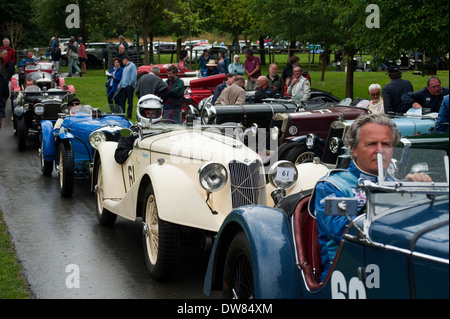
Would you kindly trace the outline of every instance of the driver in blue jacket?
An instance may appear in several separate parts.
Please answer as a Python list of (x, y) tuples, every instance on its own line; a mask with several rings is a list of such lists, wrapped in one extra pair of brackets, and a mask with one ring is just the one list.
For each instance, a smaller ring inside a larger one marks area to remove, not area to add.
[[(384, 160), (384, 169), (386, 170), (392, 157), (394, 147), (399, 141), (401, 136), (395, 124), (386, 115), (374, 113), (358, 117), (351, 126), (345, 137), (345, 145), (350, 153), (352, 160), (348, 168), (331, 170), (327, 175), (318, 181), (313, 191), (309, 205), (309, 212), (316, 218), (319, 232), (319, 240), (323, 270), (318, 280), (323, 281), (327, 275), (337, 251), (340, 241), (350, 221), (344, 216), (331, 216), (325, 214), (325, 202), (327, 198), (356, 197), (358, 213), (362, 212), (366, 202), (366, 193), (356, 185), (360, 178), (374, 182), (378, 181), (378, 174), (377, 153), (381, 153)], [(408, 176), (406, 177), (415, 181), (431, 181), (428, 175), (421, 173)]]

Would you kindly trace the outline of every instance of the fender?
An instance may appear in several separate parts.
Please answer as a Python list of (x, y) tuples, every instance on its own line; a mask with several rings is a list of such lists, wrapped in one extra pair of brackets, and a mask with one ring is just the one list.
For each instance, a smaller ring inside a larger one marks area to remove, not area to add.
[(204, 283), (204, 293), (209, 296), (214, 285), (222, 283), (223, 267), (230, 242), (236, 233), (240, 230), (244, 231), (250, 246), (253, 269), (255, 295), (255, 299), (278, 298), (291, 299), (300, 297), (299, 286), (299, 276), (296, 267), (296, 261), (289, 223), (281, 210), (264, 206), (246, 206), (234, 210), (229, 214), (221, 228), (212, 248)]
[[(218, 231), (225, 217), (221, 214), (214, 215), (209, 208), (205, 200), (198, 190), (198, 186), (194, 184), (190, 178), (179, 168), (175, 166), (166, 164), (162, 165), (156, 164), (152, 164), (145, 168), (130, 189), (125, 193), (124, 183), (122, 177), (122, 170), (127, 168), (116, 163), (113, 154), (108, 154), (99, 147), (101, 158), (104, 164), (103, 169), (104, 193), (105, 199), (104, 204), (105, 208), (118, 215), (131, 220), (136, 220), (138, 208), (136, 206), (139, 201), (140, 190), (146, 188), (149, 180), (151, 181), (157, 204), (159, 218), (165, 221), (180, 225), (202, 229), (215, 232)], [(109, 171), (104, 171), (106, 167)], [(195, 206), (195, 210), (191, 209)]]
[[(217, 232), (222, 224), (225, 217), (223, 214), (213, 214), (208, 206), (204, 197), (199, 190), (199, 186), (195, 184), (189, 176), (181, 169), (173, 165), (167, 164), (160, 165), (154, 164), (146, 168), (144, 173), (149, 175), (155, 195), (157, 203), (159, 217), (163, 220), (181, 225)], [(194, 211), (191, 207), (195, 207)]]
[(44, 120), (46, 121), (41, 121), (42, 135), (42, 150), (43, 158), (47, 161), (53, 161), (55, 158), (55, 145), (53, 131), (53, 123), (48, 120)]
[[(125, 194), (125, 190), (124, 183), (122, 176), (122, 166), (115, 161), (114, 156), (115, 151), (118, 143), (114, 142), (107, 141), (100, 144), (94, 156), (94, 169), (97, 170), (99, 161), (102, 163), (102, 170), (103, 184), (104, 197), (110, 199), (119, 199), (123, 198)], [(92, 188), (98, 183), (96, 181), (97, 173), (95, 170), (92, 175)]]
[(58, 134), (58, 137), (63, 140), (73, 139), (74, 137), (75, 136), (71, 133), (67, 132), (60, 132), (62, 133)]

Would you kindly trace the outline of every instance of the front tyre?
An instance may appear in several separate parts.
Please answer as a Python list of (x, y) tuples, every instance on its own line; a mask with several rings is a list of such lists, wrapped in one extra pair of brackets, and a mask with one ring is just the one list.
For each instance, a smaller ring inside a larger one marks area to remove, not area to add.
[(69, 197), (72, 195), (74, 188), (74, 157), (73, 150), (70, 143), (60, 143), (59, 150), (59, 160), (58, 171), (60, 183), (60, 192), (63, 197)]
[(180, 237), (177, 225), (164, 221), (159, 218), (156, 199), (151, 185), (149, 185), (144, 196), (143, 210), (144, 214), (143, 231), (143, 236), (144, 252), (146, 264), (152, 278), (159, 281), (163, 281), (168, 280), (175, 270), (176, 266), (180, 243)]
[(19, 151), (23, 151), (26, 149), (27, 129), (26, 123), (24, 118), (20, 118), (20, 119), (16, 117), (16, 126), (15, 124), (16, 130), (16, 134), (17, 138), (18, 148)]
[(46, 176), (51, 176), (53, 169), (53, 161), (45, 161), (44, 152), (43, 140), (41, 136), (41, 146), (39, 151), (40, 159), (40, 163), (42, 174)]
[(103, 181), (102, 165), (100, 162), (97, 169), (97, 174), (96, 178), (97, 182), (96, 189), (96, 210), (97, 218), (100, 224), (104, 226), (112, 226), (115, 222), (117, 218), (117, 215), (112, 213), (108, 210), (104, 208), (103, 203), (104, 200)]
[(239, 232), (234, 238), (231, 243), (225, 261), (223, 281), (223, 297), (227, 299), (254, 299), (254, 280), (251, 256), (248, 240), (243, 232)]

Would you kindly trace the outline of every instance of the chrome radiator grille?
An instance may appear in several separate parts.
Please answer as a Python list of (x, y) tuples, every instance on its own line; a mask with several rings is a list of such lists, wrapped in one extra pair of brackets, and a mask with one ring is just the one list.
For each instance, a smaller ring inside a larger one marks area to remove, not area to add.
[(230, 161), (229, 166), (231, 187), (232, 203), (232, 207), (235, 208), (245, 205), (256, 204), (266, 205), (265, 188), (265, 179), (264, 170), (261, 162), (258, 160), (248, 164), (236, 161)]

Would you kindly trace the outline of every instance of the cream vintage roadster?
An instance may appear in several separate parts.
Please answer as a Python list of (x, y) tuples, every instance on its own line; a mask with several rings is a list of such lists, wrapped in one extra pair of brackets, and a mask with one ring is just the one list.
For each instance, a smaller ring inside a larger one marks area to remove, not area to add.
[(276, 187), (266, 183), (266, 175), (261, 158), (255, 151), (244, 145), (243, 138), (253, 137), (249, 130), (243, 131), (237, 126), (204, 126), (193, 124), (180, 125), (163, 123), (146, 125), (138, 123), (137, 128), (133, 130), (122, 130), (136, 135), (132, 150), (123, 164), (118, 164), (115, 160), (114, 156), (118, 143), (105, 141), (99, 144), (95, 154), (92, 177), (92, 189), (96, 192), (98, 221), (104, 225), (113, 225), (118, 215), (134, 222), (142, 218), (144, 252), (147, 267), (152, 277), (157, 280), (168, 279), (175, 269), (182, 235), (201, 234), (203, 249), (210, 249), (214, 238), (226, 217), (232, 209), (249, 204), (274, 205), (269, 193), (276, 189), (287, 188), (289, 193), (311, 188), (316, 180), (325, 173), (310, 169), (303, 173), (303, 177), (312, 172), (317, 175), (305, 178), (301, 181), (296, 181), (297, 171), (294, 165), (285, 161), (275, 163), (271, 169), (280, 182)]

